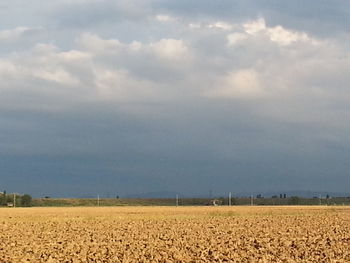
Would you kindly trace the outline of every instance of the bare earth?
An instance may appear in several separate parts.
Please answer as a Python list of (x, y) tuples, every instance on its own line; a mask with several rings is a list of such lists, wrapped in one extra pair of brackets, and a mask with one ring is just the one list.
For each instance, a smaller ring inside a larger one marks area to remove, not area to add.
[(344, 207), (111, 207), (82, 208), (0, 208), (0, 262), (159, 262), (350, 262), (350, 207)]

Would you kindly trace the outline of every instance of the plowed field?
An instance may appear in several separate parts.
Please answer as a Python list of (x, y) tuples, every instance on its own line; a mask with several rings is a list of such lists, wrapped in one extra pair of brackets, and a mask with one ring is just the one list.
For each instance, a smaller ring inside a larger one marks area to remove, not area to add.
[(169, 262), (337, 262), (350, 262), (350, 208), (344, 207), (177, 207), (123, 207), (117, 208), (98, 207), (94, 208), (8, 208), (0, 209), (0, 262)]

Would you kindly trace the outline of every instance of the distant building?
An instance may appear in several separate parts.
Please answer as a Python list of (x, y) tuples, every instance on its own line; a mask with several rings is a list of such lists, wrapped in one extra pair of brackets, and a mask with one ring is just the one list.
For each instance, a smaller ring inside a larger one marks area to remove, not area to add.
[(214, 199), (210, 200), (210, 201), (209, 205), (216, 206), (218, 206), (222, 204), (223, 203), (219, 200), (217, 199)]

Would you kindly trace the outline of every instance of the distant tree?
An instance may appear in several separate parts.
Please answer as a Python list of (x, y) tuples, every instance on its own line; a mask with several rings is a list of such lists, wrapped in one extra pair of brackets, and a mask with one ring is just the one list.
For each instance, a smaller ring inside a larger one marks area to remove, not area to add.
[(236, 198), (231, 198), (231, 205), (237, 205), (237, 201)]
[(291, 198), (290, 196), (289, 204), (292, 205), (299, 205), (300, 203), (300, 198), (297, 196), (292, 196)]
[(0, 205), (4, 206), (8, 204), (7, 203), (6, 191), (5, 189), (1, 196), (0, 203)]
[(221, 196), (218, 200), (217, 204), (220, 205), (225, 205), (226, 203), (226, 198), (222, 197)]
[(27, 207), (31, 206), (32, 198), (30, 195), (26, 194), (24, 194), (21, 198), (21, 206)]

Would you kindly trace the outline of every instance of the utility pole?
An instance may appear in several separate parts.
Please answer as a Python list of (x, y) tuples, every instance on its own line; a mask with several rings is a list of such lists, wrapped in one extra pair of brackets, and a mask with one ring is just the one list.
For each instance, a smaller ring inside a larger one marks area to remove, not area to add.
[(100, 198), (98, 194), (97, 199), (97, 206), (100, 206)]
[(319, 205), (322, 205), (322, 197), (320, 193), (319, 196)]
[(228, 202), (229, 206), (231, 206), (231, 195), (232, 195), (230, 191), (229, 193), (229, 197)]
[(16, 194), (14, 194), (13, 199), (13, 207), (16, 208)]
[(253, 206), (253, 195), (251, 195), (250, 200), (250, 205)]
[(176, 206), (180, 205), (179, 204), (179, 197), (177, 193), (176, 195)]

